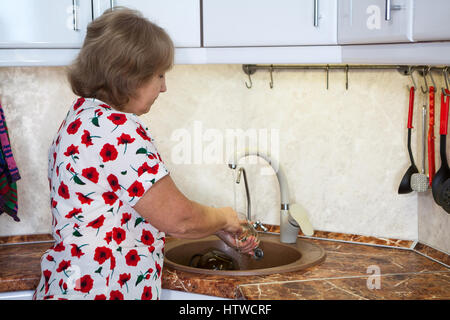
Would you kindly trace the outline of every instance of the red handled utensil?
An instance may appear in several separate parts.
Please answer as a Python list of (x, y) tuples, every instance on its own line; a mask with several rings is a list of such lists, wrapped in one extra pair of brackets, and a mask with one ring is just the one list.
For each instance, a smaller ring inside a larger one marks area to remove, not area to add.
[(411, 132), (413, 127), (412, 123), (414, 104), (414, 99), (415, 87), (410, 87), (409, 103), (408, 120), (407, 124), (408, 132), (408, 141), (407, 143), (409, 156), (411, 164), (410, 166), (404, 175), (400, 183), (398, 190), (398, 194), (404, 194), (409, 193), (413, 191), (411, 187), (411, 176), (414, 174), (419, 172), (415, 164), (411, 148)]
[(435, 89), (432, 85), (429, 89), (429, 119), (428, 142), (428, 162), (429, 180), (429, 184), (431, 187), (435, 172), (435, 145), (434, 126), (435, 122), (434, 118), (435, 110)]
[[(450, 176), (450, 169), (448, 165), (446, 153), (446, 138), (448, 126), (449, 97), (445, 97), (441, 92), (441, 98), (440, 131), (440, 147), (441, 167), (436, 173), (433, 179), (432, 184), (432, 191), (433, 197), (435, 201), (438, 205), (442, 205), (440, 197), (441, 189), (444, 183)], [(450, 92), (447, 90), (448, 94)]]

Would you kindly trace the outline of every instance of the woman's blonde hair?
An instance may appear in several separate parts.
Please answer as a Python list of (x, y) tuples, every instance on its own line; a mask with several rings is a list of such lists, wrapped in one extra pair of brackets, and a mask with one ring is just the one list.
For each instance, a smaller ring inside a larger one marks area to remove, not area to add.
[(158, 73), (164, 73), (172, 67), (174, 56), (174, 45), (167, 33), (161, 28), (143, 17), (140, 12), (126, 8), (116, 8), (107, 11), (88, 25), (87, 32), (83, 45), (75, 61), (68, 69), (68, 79), (74, 93), (79, 96), (89, 98), (96, 98), (103, 101), (120, 110), (124, 107), (131, 97), (135, 96), (137, 90), (154, 75)]

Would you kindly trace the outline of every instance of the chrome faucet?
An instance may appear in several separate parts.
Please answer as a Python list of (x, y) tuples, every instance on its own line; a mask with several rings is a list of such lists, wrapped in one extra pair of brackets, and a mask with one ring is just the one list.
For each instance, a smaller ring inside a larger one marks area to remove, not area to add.
[(243, 174), (244, 180), (245, 189), (246, 193), (247, 205), (247, 220), (249, 221), (253, 220), (251, 218), (251, 203), (250, 194), (248, 186), (246, 173), (244, 168), (242, 167), (241, 166), (238, 170), (236, 181), (237, 184), (241, 183), (240, 182), (241, 174)]
[[(247, 219), (250, 223), (252, 221), (251, 210), (251, 202), (250, 193), (247, 180), (246, 172), (244, 168), (243, 167), (239, 167), (237, 175), (236, 182), (238, 184), (240, 183), (241, 175), (243, 175), (244, 179), (244, 184), (246, 193), (247, 205)], [(253, 223), (253, 226), (255, 229), (259, 227), (265, 232), (269, 230), (258, 220)]]
[[(245, 150), (245, 151), (234, 155), (234, 158), (229, 161), (228, 166), (232, 169), (236, 169), (238, 161), (242, 158), (247, 156), (254, 155), (258, 156), (266, 160), (272, 167), (277, 175), (280, 189), (281, 206), (280, 215), (280, 241), (284, 243), (296, 243), (300, 228), (297, 222), (293, 219), (289, 213), (289, 193), (287, 181), (283, 170), (278, 162), (274, 159), (272, 159), (267, 155), (258, 151), (253, 151)], [(249, 201), (250, 197), (249, 196), (248, 185), (246, 184), (247, 200)], [(246, 183), (246, 176), (244, 170), (244, 178)], [(250, 202), (248, 202), (248, 208), (250, 208)], [(244, 169), (240, 168), (239, 171), (243, 171)], [(238, 178), (240, 177), (240, 173), (238, 173)], [(248, 209), (248, 215), (251, 213)]]

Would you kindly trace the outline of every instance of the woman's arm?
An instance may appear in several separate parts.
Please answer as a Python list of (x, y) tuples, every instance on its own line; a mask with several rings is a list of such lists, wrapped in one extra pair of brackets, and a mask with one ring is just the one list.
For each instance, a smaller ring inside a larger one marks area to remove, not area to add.
[(202, 238), (221, 231), (232, 233), (240, 233), (241, 227), (236, 212), (231, 208), (214, 208), (203, 205), (190, 200), (181, 193), (169, 175), (167, 175), (155, 183), (142, 197), (137, 203), (134, 208), (140, 215), (151, 223), (154, 227), (175, 237), (180, 238), (191, 239)]

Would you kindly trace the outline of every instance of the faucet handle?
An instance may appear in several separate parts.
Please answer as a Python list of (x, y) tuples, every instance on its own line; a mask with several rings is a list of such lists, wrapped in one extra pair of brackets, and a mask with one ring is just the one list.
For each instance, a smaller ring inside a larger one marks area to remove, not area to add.
[(258, 220), (253, 223), (253, 226), (256, 230), (259, 227), (265, 232), (269, 231), (268, 230), (268, 228), (267, 228)]

